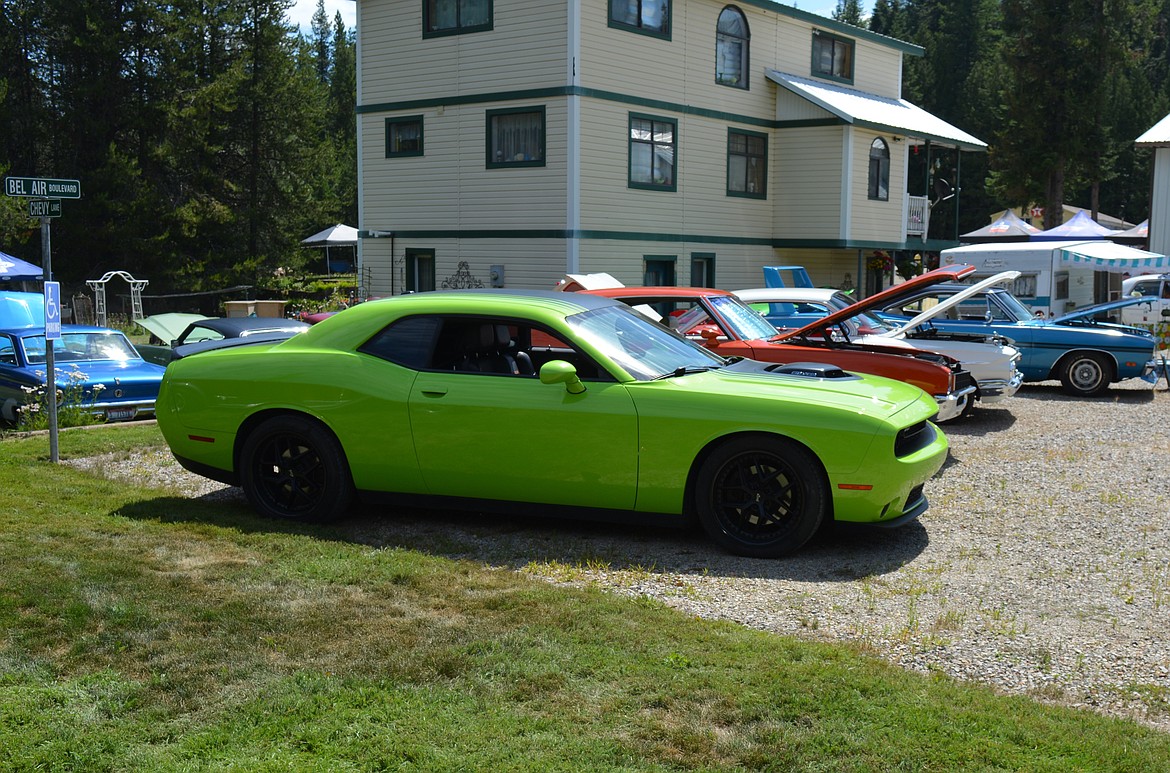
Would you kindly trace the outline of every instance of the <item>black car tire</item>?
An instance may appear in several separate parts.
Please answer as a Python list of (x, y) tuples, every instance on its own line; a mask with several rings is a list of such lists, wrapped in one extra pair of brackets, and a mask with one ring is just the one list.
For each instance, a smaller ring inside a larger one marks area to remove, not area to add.
[(353, 499), (354, 487), (342, 448), (332, 433), (318, 422), (307, 417), (283, 415), (265, 420), (248, 435), (241, 450), (240, 482), (250, 503), (262, 515), (277, 518), (316, 522), (334, 520), (346, 511)]
[(1111, 371), (1107, 358), (1103, 355), (1093, 352), (1077, 352), (1068, 357), (1064, 362), (1059, 375), (1063, 389), (1067, 394), (1084, 397), (1091, 397), (1105, 392), (1109, 388)]
[(818, 530), (826, 512), (827, 490), (823, 469), (815, 455), (799, 444), (782, 438), (759, 436), (747, 436), (732, 440), (717, 448), (703, 463), (696, 478), (695, 507), (701, 525), (714, 542), (729, 552), (750, 557), (773, 558), (789, 554), (801, 548)]

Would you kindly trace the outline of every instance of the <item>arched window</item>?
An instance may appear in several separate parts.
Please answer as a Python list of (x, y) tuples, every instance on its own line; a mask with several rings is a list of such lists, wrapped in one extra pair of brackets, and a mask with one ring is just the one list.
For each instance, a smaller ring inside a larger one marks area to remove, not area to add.
[(871, 145), (869, 156), (868, 198), (876, 200), (889, 201), (890, 152), (887, 144), (882, 138), (875, 138)]
[(745, 15), (737, 8), (727, 5), (718, 16), (716, 48), (716, 83), (741, 88), (748, 89), (749, 55), (749, 42), (750, 34)]

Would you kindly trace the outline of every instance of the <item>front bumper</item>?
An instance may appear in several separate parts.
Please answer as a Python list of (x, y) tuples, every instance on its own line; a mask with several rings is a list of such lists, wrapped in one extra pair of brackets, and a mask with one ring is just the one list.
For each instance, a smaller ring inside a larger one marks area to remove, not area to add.
[(981, 403), (992, 404), (1000, 402), (1014, 395), (1019, 389), (1024, 379), (1022, 372), (1016, 371), (1010, 381), (996, 380), (990, 380), (979, 383), (979, 399)]
[(971, 385), (947, 394), (934, 396), (939, 411), (935, 421), (941, 423), (954, 419), (962, 415), (970, 400), (975, 399), (976, 386)]

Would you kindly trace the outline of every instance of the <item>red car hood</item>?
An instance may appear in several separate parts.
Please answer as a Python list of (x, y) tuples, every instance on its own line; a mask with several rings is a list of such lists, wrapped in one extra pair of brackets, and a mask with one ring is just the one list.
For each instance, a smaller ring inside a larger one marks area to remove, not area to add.
[(912, 294), (924, 288), (943, 283), (957, 281), (970, 275), (977, 269), (972, 265), (962, 264), (942, 267), (925, 273), (875, 294), (825, 316), (801, 328), (779, 334), (778, 339), (783, 340), (803, 337), (817, 333), (823, 329), (867, 311), (884, 308), (896, 303), (898, 299)]

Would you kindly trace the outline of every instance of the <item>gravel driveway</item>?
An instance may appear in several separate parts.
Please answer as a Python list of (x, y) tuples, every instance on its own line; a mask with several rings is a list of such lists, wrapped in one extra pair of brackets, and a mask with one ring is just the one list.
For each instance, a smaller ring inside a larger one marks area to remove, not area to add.
[[(344, 537), (375, 546), (401, 546), (497, 566), (555, 582), (603, 587), (630, 596), (649, 596), (693, 615), (726, 619), (777, 633), (848, 643), (908, 668), (991, 684), (1004, 691), (1130, 717), (1170, 731), (1170, 523), (1166, 479), (1170, 466), (1170, 392), (1136, 380), (1114, 386), (1106, 396), (1091, 400), (1066, 398), (1054, 382), (1026, 387), (1000, 407), (977, 409), (971, 418), (943, 426), (952, 444), (948, 463), (927, 489), (932, 508), (916, 523), (896, 531), (852, 529), (816, 541), (794, 558), (773, 561), (739, 558), (720, 553), (695, 533), (442, 512), (406, 511), (389, 516), (361, 510), (339, 525)], [(105, 466), (115, 474), (166, 476), (186, 494), (240, 501), (240, 492), (187, 475), (162, 453)]]

